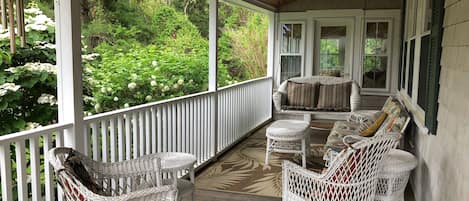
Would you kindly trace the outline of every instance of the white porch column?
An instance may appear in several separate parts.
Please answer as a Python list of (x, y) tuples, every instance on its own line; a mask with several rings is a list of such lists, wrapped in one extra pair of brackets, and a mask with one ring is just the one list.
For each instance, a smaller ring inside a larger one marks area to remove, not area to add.
[(64, 136), (64, 146), (73, 147), (79, 151), (84, 151), (83, 124), (82, 86), (81, 40), (81, 29), (80, 11), (81, 6), (79, 0), (55, 0), (56, 39), (57, 67), (57, 92), (59, 123), (73, 123), (73, 128), (65, 131)]
[(269, 21), (268, 36), (268, 41), (267, 60), (268, 58), (267, 65), (267, 76), (269, 77), (273, 77), (274, 75), (275, 54), (276, 34), (277, 26), (276, 13), (272, 12), (268, 14)]
[(218, 95), (217, 91), (218, 89), (217, 85), (218, 79), (218, 37), (217, 39), (218, 31), (218, 0), (210, 0), (209, 3), (209, 77), (209, 84), (209, 91), (216, 93), (212, 96), (211, 105), (211, 135), (212, 155), (216, 157), (218, 146)]

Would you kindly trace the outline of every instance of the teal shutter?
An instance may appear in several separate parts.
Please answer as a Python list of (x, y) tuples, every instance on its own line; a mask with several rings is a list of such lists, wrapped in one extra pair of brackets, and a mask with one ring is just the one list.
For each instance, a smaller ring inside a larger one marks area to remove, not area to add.
[(425, 112), (425, 124), (431, 134), (436, 134), (438, 124), (437, 119), (438, 107), (439, 85), (440, 70), (441, 68), (440, 64), (442, 47), (443, 24), (444, 14), (444, 0), (432, 0), (433, 5), (432, 14), (432, 20), (430, 40), (430, 56), (428, 61), (429, 65), (427, 71), (427, 79), (426, 89), (428, 98), (426, 111)]

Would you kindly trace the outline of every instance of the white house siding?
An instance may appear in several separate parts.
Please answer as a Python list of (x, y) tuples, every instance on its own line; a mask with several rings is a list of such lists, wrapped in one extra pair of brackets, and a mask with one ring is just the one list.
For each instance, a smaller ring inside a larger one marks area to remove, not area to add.
[(443, 49), (441, 62), (442, 66), (440, 80), (440, 86), (438, 120), (438, 130), (436, 136), (426, 134), (421, 131), (416, 134), (414, 141), (416, 155), (419, 157), (419, 166), (414, 172), (411, 180), (416, 200), (419, 201), (464, 201), (469, 200), (469, 0), (447, 0), (445, 4), (446, 10), (444, 24)]

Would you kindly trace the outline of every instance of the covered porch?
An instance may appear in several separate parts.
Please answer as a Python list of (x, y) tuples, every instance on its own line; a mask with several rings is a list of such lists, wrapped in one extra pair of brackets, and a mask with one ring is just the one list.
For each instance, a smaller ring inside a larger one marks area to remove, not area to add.
[[(269, 18), (267, 61), (267, 76), (223, 87), (218, 87), (218, 9), (218, 0), (209, 0), (209, 74), (208, 91), (84, 117), (83, 110), (82, 62), (80, 36), (80, 1), (61, 0), (55, 2), (57, 53), (57, 63), (59, 120), (57, 124), (26, 131), (0, 136), (0, 171), (2, 200), (60, 200), (52, 168), (48, 162), (47, 149), (63, 146), (72, 147), (98, 161), (114, 162), (138, 158), (144, 155), (161, 152), (186, 152), (197, 156), (196, 173), (202, 173), (221, 160), (242, 142), (265, 135), (265, 129), (276, 117), (272, 102), (272, 94), (282, 82), (291, 77), (319, 75), (330, 72), (358, 83), (361, 88), (361, 109), (380, 109), (388, 96), (399, 96), (417, 119), (403, 146), (413, 151), (422, 147), (415, 140), (425, 137), (433, 116), (422, 120), (422, 116), (429, 115), (435, 108), (425, 107), (427, 113), (419, 107), (418, 99), (431, 99), (436, 93), (427, 93), (422, 97), (417, 91), (421, 85), (418, 80), (419, 72), (427, 72), (425, 68), (414, 68), (414, 62), (419, 66), (421, 50), (414, 46), (420, 46), (428, 31), (423, 26), (427, 2), (442, 3), (438, 0), (416, 0), (402, 1), (383, 0), (375, 1), (365, 0), (349, 1), (331, 0), (327, 1), (279, 0), (227, 0), (231, 3), (265, 13)], [(198, 189), (195, 200), (281, 200), (277, 198)], [(427, 200), (422, 196), (425, 186), (415, 194), (410, 190), (405, 200)], [(337, 45), (336, 52), (321, 50), (321, 43)], [(411, 180), (414, 186), (421, 184), (424, 170), (419, 168), (418, 177)], [(409, 24), (419, 22), (415, 34), (407, 36)], [(367, 39), (376, 39), (380, 44), (368, 47)], [(316, 138), (318, 144), (325, 140), (327, 133)], [(435, 19), (433, 27), (441, 27), (441, 22)], [(468, 194), (464, 191), (460, 191), (461, 198)], [(418, 56), (410, 60), (410, 55), (414, 53)], [(434, 106), (434, 102), (425, 105)], [(409, 14), (409, 10), (416, 10)], [(409, 81), (418, 78), (415, 82)]]

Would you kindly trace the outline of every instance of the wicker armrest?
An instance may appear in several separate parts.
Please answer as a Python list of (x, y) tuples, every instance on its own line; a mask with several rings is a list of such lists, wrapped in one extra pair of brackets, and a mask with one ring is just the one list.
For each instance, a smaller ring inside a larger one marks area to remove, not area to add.
[[(317, 173), (304, 168), (294, 163), (287, 160), (284, 160), (283, 162), (282, 171), (284, 174), (290, 173), (292, 172), (301, 176), (318, 180), (324, 178), (324, 175), (322, 174)], [(285, 176), (287, 175), (284, 175), (284, 178), (282, 179), (286, 179)]]
[(357, 135), (348, 135), (343, 138), (343, 142), (346, 146), (350, 147), (355, 143), (364, 139), (366, 139), (366, 137), (364, 137)]
[(112, 197), (112, 200), (144, 200), (154, 200), (169, 201), (173, 201), (177, 200), (178, 192), (177, 188), (175, 186), (171, 185), (164, 185), (166, 186), (156, 187), (146, 188), (144, 189), (135, 191), (115, 197)]
[(349, 118), (348, 116), (347, 121), (351, 122), (362, 123), (369, 121), (373, 122), (378, 116), (379, 115), (381, 111), (379, 110), (358, 110), (360, 111), (355, 111), (350, 113)]
[(282, 110), (282, 106), (285, 105), (286, 105), (287, 99), (285, 95), (278, 91), (276, 92), (274, 92), (272, 97), (273, 99), (273, 103), (276, 111), (278, 111)]

